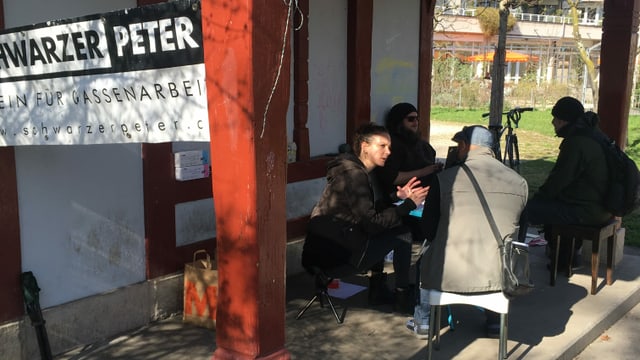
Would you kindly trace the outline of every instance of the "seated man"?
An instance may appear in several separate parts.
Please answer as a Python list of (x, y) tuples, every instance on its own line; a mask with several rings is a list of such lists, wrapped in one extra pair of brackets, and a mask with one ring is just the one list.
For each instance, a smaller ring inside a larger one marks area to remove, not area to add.
[(419, 186), (420, 182), (415, 178), (409, 181), (405, 186), (397, 188), (396, 196), (404, 201), (401, 205), (381, 208), (374, 200), (374, 192), (370, 177), (371, 170), (378, 166), (383, 166), (390, 153), (390, 136), (384, 127), (370, 123), (362, 126), (356, 131), (353, 143), (353, 153), (343, 153), (328, 164), (327, 184), (318, 202), (312, 211), (306, 242), (303, 251), (303, 261), (307, 260), (308, 266), (318, 261), (331, 266), (347, 262), (360, 271), (371, 270), (369, 300), (371, 305), (394, 302), (394, 294), (386, 287), (386, 277), (383, 271), (385, 255), (394, 249), (393, 263), (395, 272), (396, 292), (396, 301), (399, 310), (406, 311), (414, 307), (410, 303), (413, 298), (408, 291), (409, 287), (411, 252), (411, 235), (409, 230), (402, 225), (402, 217), (406, 215), (424, 200), (429, 189)]
[[(598, 116), (592, 112), (585, 113), (583, 106), (577, 99), (570, 97), (563, 97), (556, 103), (551, 112), (553, 116), (552, 124), (557, 136), (563, 138), (556, 162), (546, 180), (527, 204), (521, 226), (521, 242), (526, 234), (526, 223), (545, 226), (544, 236), (551, 247), (556, 241), (550, 238), (550, 225), (555, 224), (601, 225), (613, 216), (603, 208), (605, 190), (607, 186), (608, 176), (606, 157), (599, 143), (593, 137), (597, 131)], [(569, 255), (569, 242), (562, 242), (565, 246), (560, 249), (558, 266), (566, 266)], [(573, 266), (580, 266), (582, 239), (576, 239), (574, 262)]]
[[(469, 177), (461, 166), (467, 166), (477, 181), (488, 204), (502, 238), (516, 233), (521, 212), (525, 206), (528, 194), (528, 186), (526, 180), (496, 159), (492, 150), (494, 136), (487, 128), (478, 125), (465, 127), (451, 139), (458, 143), (458, 155), (459, 163), (439, 173), (433, 182), (425, 202), (422, 221), (427, 238), (431, 243), (421, 261), (421, 288), (463, 294), (501, 291), (501, 261), (499, 249), (477, 193)], [(415, 319), (407, 324), (417, 335), (428, 333), (429, 306), (425, 291), (421, 290), (421, 305), (416, 307)], [(497, 314), (487, 311), (487, 330), (491, 336), (498, 334), (499, 327)]]

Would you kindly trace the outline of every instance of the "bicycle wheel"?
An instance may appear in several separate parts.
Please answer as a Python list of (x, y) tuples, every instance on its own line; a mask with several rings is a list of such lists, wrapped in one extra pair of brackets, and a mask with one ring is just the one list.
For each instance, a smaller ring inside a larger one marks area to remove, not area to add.
[(520, 162), (519, 151), (518, 140), (516, 134), (513, 134), (512, 140), (513, 160), (513, 165), (510, 167), (513, 169), (517, 172), (519, 173), (520, 171)]
[(510, 154), (509, 150), (511, 147), (511, 140), (510, 135), (506, 134), (505, 137), (504, 151), (502, 155), (502, 161), (504, 165), (510, 166), (510, 159), (509, 154)]
[[(508, 135), (506, 136), (505, 155), (503, 161), (504, 164), (517, 171), (515, 168), (516, 164), (514, 160), (514, 135)], [(508, 158), (508, 163), (507, 161)]]

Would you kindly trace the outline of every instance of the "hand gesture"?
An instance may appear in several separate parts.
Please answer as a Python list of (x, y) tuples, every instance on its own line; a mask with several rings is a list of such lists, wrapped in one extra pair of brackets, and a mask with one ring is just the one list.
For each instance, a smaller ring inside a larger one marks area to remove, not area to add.
[(420, 187), (420, 181), (416, 177), (412, 177), (403, 187), (397, 186), (397, 191), (396, 195), (401, 199), (405, 199), (409, 198), (417, 205), (421, 204), (427, 196), (430, 187)]

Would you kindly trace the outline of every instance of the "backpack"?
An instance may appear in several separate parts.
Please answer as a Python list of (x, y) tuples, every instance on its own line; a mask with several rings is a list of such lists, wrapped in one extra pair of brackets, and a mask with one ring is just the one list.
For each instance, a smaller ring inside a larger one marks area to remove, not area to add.
[(616, 145), (615, 141), (610, 140), (607, 136), (600, 132), (596, 132), (594, 135), (595, 140), (602, 146), (608, 166), (608, 171), (609, 185), (605, 194), (604, 201), (604, 205), (605, 209), (615, 216), (620, 217), (627, 215), (640, 206), (640, 173), (634, 161)]

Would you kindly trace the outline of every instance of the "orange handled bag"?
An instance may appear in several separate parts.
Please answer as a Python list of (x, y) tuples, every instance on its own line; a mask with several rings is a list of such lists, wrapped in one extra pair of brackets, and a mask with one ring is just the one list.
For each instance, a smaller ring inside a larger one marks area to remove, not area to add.
[[(218, 272), (208, 253), (204, 250), (196, 250), (193, 256), (193, 262), (185, 264), (184, 277), (184, 303), (183, 322), (190, 323), (200, 326), (215, 329), (216, 318), (218, 287)], [(203, 258), (197, 259), (200, 254), (206, 255)]]

